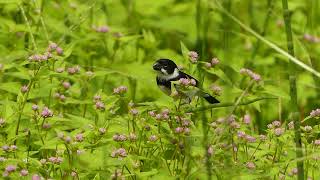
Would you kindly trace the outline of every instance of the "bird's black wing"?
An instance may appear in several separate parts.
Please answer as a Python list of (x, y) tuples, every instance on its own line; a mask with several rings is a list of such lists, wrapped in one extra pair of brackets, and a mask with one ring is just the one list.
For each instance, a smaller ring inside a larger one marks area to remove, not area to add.
[(193, 77), (185, 73), (180, 71), (178, 76), (171, 81), (175, 81), (178, 80), (182, 78), (192, 79), (196, 81), (196, 85), (195, 86), (200, 89), (199, 90), (198, 92), (197, 90), (197, 95), (202, 97), (211, 104), (219, 103), (219, 100), (218, 100), (214, 97), (210, 95), (211, 94), (205, 92), (200, 88), (199, 87), (199, 82)]
[(171, 94), (171, 82), (169, 81), (164, 80), (157, 77), (156, 79), (158, 87), (165, 93), (170, 96)]
[(179, 71), (179, 75), (175, 78), (170, 81), (176, 81), (182, 78), (191, 79), (195, 80), (196, 82), (196, 86), (197, 88), (199, 84), (198, 81), (198, 80), (191, 76), (183, 72)]

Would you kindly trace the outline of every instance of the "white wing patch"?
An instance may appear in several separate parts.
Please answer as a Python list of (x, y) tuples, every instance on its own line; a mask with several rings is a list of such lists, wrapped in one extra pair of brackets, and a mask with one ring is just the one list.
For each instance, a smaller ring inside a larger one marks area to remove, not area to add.
[(168, 74), (166, 70), (162, 69), (161, 70), (162, 73), (159, 73), (158, 75), (159, 79), (168, 81), (169, 80), (173, 79), (179, 76), (179, 69), (175, 68), (174, 72), (172, 74)]

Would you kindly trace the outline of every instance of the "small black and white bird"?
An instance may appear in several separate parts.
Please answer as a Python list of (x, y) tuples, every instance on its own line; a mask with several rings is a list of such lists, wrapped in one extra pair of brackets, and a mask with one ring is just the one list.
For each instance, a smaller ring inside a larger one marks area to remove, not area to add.
[[(191, 80), (195, 83), (192, 84), (196, 87), (195, 89), (197, 90), (191, 93), (192, 94), (191, 96), (198, 96), (202, 97), (211, 104), (218, 103), (220, 102), (216, 99), (216, 98), (205, 92), (199, 88), (199, 84), (197, 80), (191, 76), (179, 70), (177, 66), (172, 60), (168, 59), (158, 59), (153, 66), (153, 69), (158, 72), (158, 74), (156, 78), (157, 84), (160, 89), (168, 95), (171, 95), (171, 82), (174, 81), (178, 81), (183, 78)], [(178, 86), (179, 85), (175, 84), (175, 87), (179, 94)], [(190, 96), (191, 95), (187, 95), (189, 99), (190, 99)]]

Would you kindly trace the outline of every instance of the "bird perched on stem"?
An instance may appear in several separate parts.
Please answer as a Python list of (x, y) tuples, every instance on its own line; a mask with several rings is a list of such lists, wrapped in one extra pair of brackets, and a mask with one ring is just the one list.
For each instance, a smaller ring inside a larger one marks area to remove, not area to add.
[(171, 95), (171, 82), (179, 82), (175, 84), (174, 84), (176, 91), (177, 89), (178, 94), (182, 94), (187, 97), (189, 102), (190, 102), (192, 97), (197, 96), (199, 96), (203, 98), (211, 104), (218, 103), (220, 102), (216, 99), (216, 98), (205, 92), (200, 88), (199, 87), (199, 83), (196, 79), (189, 75), (179, 70), (177, 66), (172, 60), (168, 59), (159, 59), (154, 63), (153, 68), (154, 70), (158, 72), (158, 74), (156, 78), (157, 84), (160, 89), (168, 95)]

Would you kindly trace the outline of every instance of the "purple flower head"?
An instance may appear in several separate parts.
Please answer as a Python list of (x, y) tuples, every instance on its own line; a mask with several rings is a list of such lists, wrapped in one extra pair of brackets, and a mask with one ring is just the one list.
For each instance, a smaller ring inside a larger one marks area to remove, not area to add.
[(67, 68), (67, 72), (71, 75), (78, 73), (80, 71), (80, 67), (78, 65), (76, 66)]
[(63, 158), (59, 157), (50, 157), (49, 156), (48, 161), (54, 164), (61, 164), (61, 163), (63, 160)]
[(101, 101), (101, 96), (100, 95), (96, 95), (93, 97), (94, 101)]
[(129, 111), (131, 115), (132, 114), (134, 116), (138, 115), (139, 111), (136, 109), (134, 108)]
[(191, 125), (191, 121), (187, 119), (183, 119), (182, 122), (182, 126), (187, 127), (189, 127)]
[(155, 119), (157, 120), (161, 120), (162, 119), (162, 115), (160, 114), (156, 114)]
[(197, 82), (196, 83), (195, 79), (190, 79), (190, 83), (192, 86), (196, 86)]
[(238, 131), (237, 133), (237, 137), (240, 138), (245, 138), (246, 137), (246, 133), (242, 131)]
[(99, 101), (98, 100), (95, 104), (96, 109), (101, 110), (105, 110), (105, 106), (103, 102)]
[(313, 118), (319, 118), (320, 116), (320, 108), (313, 110), (310, 112), (310, 117)]
[(276, 128), (275, 130), (274, 128), (274, 133), (276, 136), (280, 136), (284, 133), (285, 129), (283, 128)]
[(51, 51), (56, 50), (56, 49), (58, 46), (56, 43), (52, 42), (50, 42), (48, 46), (48, 51)]
[(20, 172), (20, 176), (27, 176), (28, 174), (28, 170), (24, 169), (23, 168)]
[(222, 88), (221, 87), (216, 85), (212, 85), (210, 89), (212, 90), (215, 95), (221, 95), (222, 91)]
[(47, 107), (44, 107), (41, 113), (41, 116), (44, 118), (52, 117), (53, 116), (53, 112)]
[(261, 76), (260, 75), (255, 73), (249, 69), (243, 68), (241, 69), (240, 70), (240, 74), (247, 75), (252, 79), (257, 82), (261, 80)]
[(127, 153), (125, 149), (124, 148), (120, 148), (116, 150), (111, 153), (111, 157), (115, 158), (116, 157), (126, 157), (127, 155)]
[(149, 141), (154, 142), (158, 140), (158, 137), (156, 135), (152, 135), (149, 137)]
[(190, 84), (190, 83), (189, 79), (185, 78), (180, 78), (179, 81), (180, 84), (184, 86), (189, 86)]
[(245, 138), (247, 142), (252, 143), (256, 142), (256, 138), (252, 136), (248, 135), (246, 135)]
[(104, 128), (99, 128), (99, 131), (101, 135), (105, 134), (106, 133), (106, 129)]
[(260, 141), (266, 141), (267, 139), (268, 138), (264, 135), (259, 135)]
[(314, 142), (315, 145), (320, 146), (320, 139), (316, 140)]
[(122, 134), (120, 134), (116, 133), (113, 137), (113, 140), (117, 142), (123, 142), (127, 140), (127, 139), (126, 135)]
[(10, 173), (16, 170), (16, 166), (14, 165), (7, 165), (5, 169), (5, 171), (8, 171), (6, 172)]
[(6, 145), (3, 145), (2, 148), (2, 150), (6, 152), (10, 150), (10, 146)]
[(21, 92), (24, 93), (28, 92), (29, 90), (28, 85), (23, 85), (21, 88)]
[(210, 69), (212, 66), (212, 64), (208, 62), (204, 62), (206, 63), (204, 64), (206, 68)]
[(183, 127), (179, 127), (175, 128), (175, 133), (177, 133), (178, 134), (183, 132), (184, 131)]
[(163, 114), (161, 115), (167, 114), (167, 116), (170, 112), (170, 110), (166, 108), (167, 109), (163, 109), (161, 113)]
[(148, 112), (149, 116), (153, 117), (157, 116), (156, 115), (155, 111), (150, 111)]
[(61, 56), (62, 54), (63, 56), (63, 52), (64, 52), (62, 48), (61, 47), (57, 47), (56, 50), (57, 55)]
[(217, 58), (213, 58), (211, 61), (212, 66), (214, 66), (220, 63), (219, 59)]
[(38, 105), (34, 104), (32, 106), (32, 110), (35, 111), (39, 110), (38, 109)]
[(247, 162), (246, 165), (247, 168), (252, 170), (256, 168), (255, 164), (252, 162)]
[(280, 127), (281, 126), (281, 122), (279, 121), (273, 121), (272, 124), (274, 127)]
[(245, 114), (247, 115), (244, 115), (243, 120), (244, 123), (246, 124), (250, 124), (251, 122), (251, 118), (249, 114)]
[(41, 178), (38, 174), (34, 174), (32, 177), (32, 180), (41, 180)]
[(70, 82), (66, 81), (65, 80), (62, 84), (65, 89), (69, 89), (71, 86)]
[(59, 98), (61, 101), (65, 101), (66, 98), (65, 95), (61, 94), (59, 97)]
[(71, 143), (72, 142), (72, 138), (70, 136), (66, 136), (64, 139), (65, 142), (67, 143)]
[(123, 94), (127, 92), (128, 88), (125, 86), (120, 86), (118, 87), (113, 89), (113, 93), (116, 94)]
[(108, 30), (110, 30), (108, 26), (104, 25), (99, 27), (94, 28), (95, 31), (101, 33), (106, 33), (110, 31)]
[(197, 52), (193, 51), (189, 51), (188, 53), (189, 59), (191, 62), (192, 63), (196, 63), (199, 57)]
[(186, 135), (190, 135), (191, 130), (189, 129), (191, 128), (186, 127), (184, 128), (183, 128), (185, 136)]
[(75, 139), (77, 142), (82, 142), (84, 138), (82, 133), (78, 133), (80, 134), (76, 134)]

